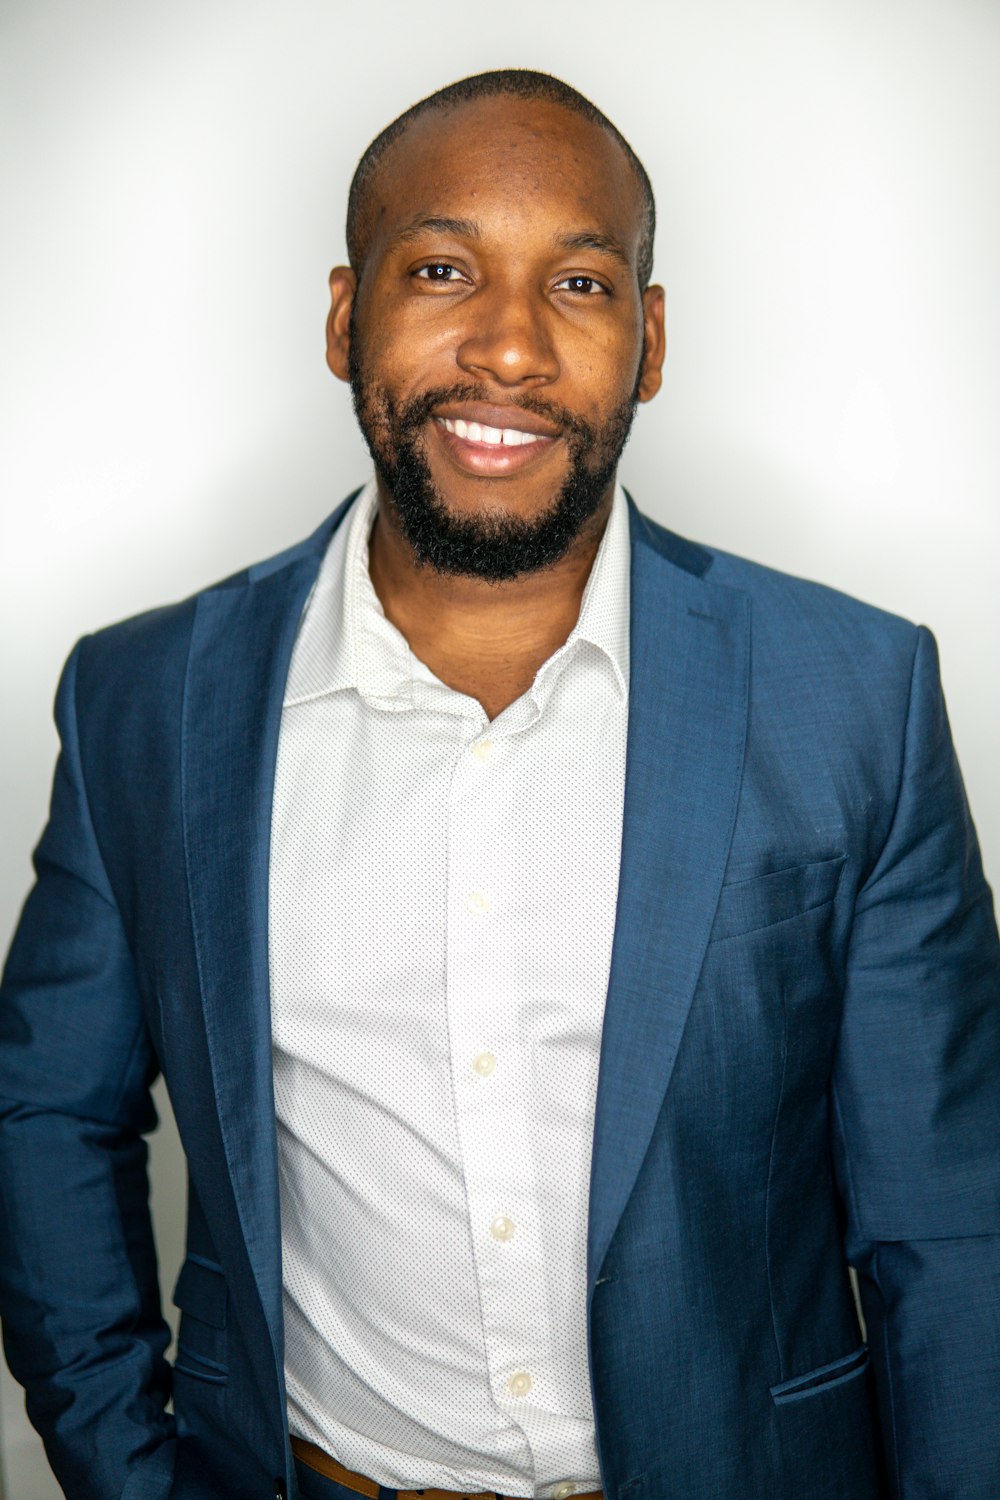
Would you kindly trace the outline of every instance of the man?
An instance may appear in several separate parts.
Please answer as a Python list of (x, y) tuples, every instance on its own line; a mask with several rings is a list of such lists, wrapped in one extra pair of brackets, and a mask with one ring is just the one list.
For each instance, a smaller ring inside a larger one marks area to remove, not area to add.
[[(332, 272), (327, 361), (351, 385), (376, 477), (303, 544), (196, 597), (82, 641), (69, 660), (56, 704), (63, 745), (37, 875), (8, 964), (2, 1007), (2, 1302), (9, 1359), (66, 1493), (78, 1500), (423, 1494), (868, 1500), (887, 1495), (993, 1500), (1000, 1491), (1000, 1275), (996, 1143), (1000, 1098), (1000, 959), (995, 925), (947, 728), (930, 634), (841, 596), (681, 540), (646, 520), (615, 482), (635, 404), (657, 394), (664, 349), (662, 289), (650, 284), (654, 201), (642, 166), (611, 124), (570, 88), (543, 75), (503, 71), (463, 81), (408, 110), (365, 153), (350, 193), (347, 266)], [(149, 1083), (164, 1071), (190, 1167), (188, 1254), (175, 1291), (182, 1327), (170, 1372), (145, 1197)], [(847, 1263), (857, 1267), (867, 1337), (856, 1316)]]

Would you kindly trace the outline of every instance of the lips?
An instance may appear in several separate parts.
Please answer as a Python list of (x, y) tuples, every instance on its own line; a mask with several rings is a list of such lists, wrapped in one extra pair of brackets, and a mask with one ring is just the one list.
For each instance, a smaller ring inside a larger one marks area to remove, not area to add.
[(431, 426), (451, 461), (465, 473), (488, 477), (502, 477), (518, 473), (539, 461), (554, 447), (560, 436), (559, 430), (536, 415), (512, 406), (489, 405), (484, 403), (463, 403), (439, 408), (434, 414)]

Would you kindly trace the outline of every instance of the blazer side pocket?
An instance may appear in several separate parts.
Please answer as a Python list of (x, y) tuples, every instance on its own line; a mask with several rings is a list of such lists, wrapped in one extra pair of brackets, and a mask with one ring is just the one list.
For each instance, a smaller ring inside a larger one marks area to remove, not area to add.
[(211, 1384), (225, 1384), (228, 1376), (227, 1353), (228, 1291), (221, 1267), (200, 1257), (189, 1256), (183, 1265), (175, 1288), (173, 1302), (182, 1312), (174, 1370)]
[(813, 1370), (770, 1387), (770, 1393), (776, 1404), (783, 1404), (808, 1398), (822, 1393), (856, 1378), (866, 1370), (869, 1364), (868, 1346), (863, 1344), (849, 1355)]
[(832, 858), (790, 867), (723, 885), (710, 938), (713, 943), (749, 933), (778, 923), (824, 905), (833, 900), (845, 861), (844, 854)]

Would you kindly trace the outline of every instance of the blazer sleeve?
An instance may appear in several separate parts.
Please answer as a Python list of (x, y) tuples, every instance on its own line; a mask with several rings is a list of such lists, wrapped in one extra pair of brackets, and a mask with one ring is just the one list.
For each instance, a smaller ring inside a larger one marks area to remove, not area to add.
[(847, 1214), (847, 1256), (856, 1268), (877, 1386), (887, 1462), (894, 1496), (948, 1496), (952, 1500), (995, 1500), (1000, 1493), (1000, 961), (995, 919), (947, 722), (933, 637), (922, 628), (917, 638), (897, 800), (887, 838), (857, 898), (850, 946), (843, 1017), (833, 1091), (836, 1167)]
[(144, 1134), (157, 1123), (148, 1091), (157, 1069), (136, 986), (133, 962), (91, 824), (78, 749), (75, 701), (77, 647), (66, 666), (57, 695), (56, 715), (61, 741), (48, 823), (35, 854), (36, 879), (16, 932), (0, 991), (0, 1305), (8, 1363), (26, 1389), (28, 1415), (43, 1437), (53, 1471), (73, 1500), (105, 1500), (122, 1492), (128, 1474), (142, 1458), (172, 1446), (173, 1420), (165, 1411), (169, 1393), (168, 1330), (162, 1319), (149, 1211)]

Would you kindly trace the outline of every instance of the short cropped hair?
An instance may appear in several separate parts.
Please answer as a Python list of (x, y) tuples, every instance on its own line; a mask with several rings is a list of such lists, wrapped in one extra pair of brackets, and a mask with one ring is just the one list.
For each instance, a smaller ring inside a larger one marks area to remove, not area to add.
[(608, 132), (622, 149), (637, 179), (643, 200), (644, 220), (638, 255), (637, 273), (640, 290), (645, 291), (651, 277), (655, 228), (655, 201), (650, 181), (642, 163), (626, 139), (602, 111), (578, 91), (552, 75), (520, 68), (490, 71), (467, 77), (444, 87), (411, 106), (386, 127), (368, 146), (357, 166), (349, 189), (346, 234), (349, 262), (360, 280), (371, 234), (371, 190), (379, 165), (388, 151), (416, 119), (433, 110), (444, 110), (482, 98), (507, 97), (528, 100), (542, 100), (563, 106)]

